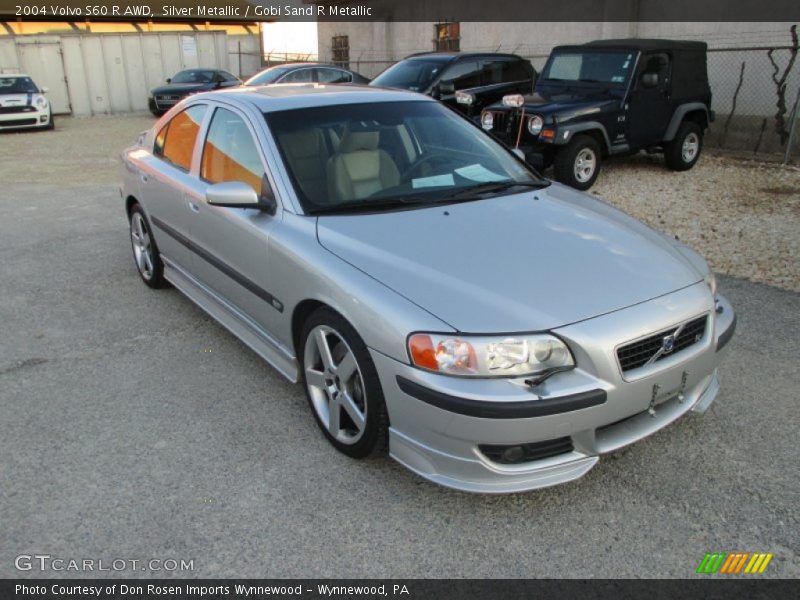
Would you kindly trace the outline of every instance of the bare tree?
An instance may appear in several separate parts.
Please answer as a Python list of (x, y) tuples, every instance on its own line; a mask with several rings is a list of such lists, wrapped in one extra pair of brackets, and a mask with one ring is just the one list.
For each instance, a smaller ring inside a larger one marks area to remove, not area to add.
[(785, 116), (787, 111), (785, 94), (786, 96), (787, 80), (796, 60), (799, 48), (797, 30), (797, 25), (792, 25), (790, 32), (792, 39), (792, 43), (789, 60), (781, 75), (780, 68), (773, 57), (774, 49), (770, 49), (767, 53), (767, 55), (773, 68), (772, 79), (776, 86), (777, 100), (776, 105), (778, 109), (775, 118), (775, 130), (779, 137), (782, 146), (786, 144), (790, 134), (786, 124)]

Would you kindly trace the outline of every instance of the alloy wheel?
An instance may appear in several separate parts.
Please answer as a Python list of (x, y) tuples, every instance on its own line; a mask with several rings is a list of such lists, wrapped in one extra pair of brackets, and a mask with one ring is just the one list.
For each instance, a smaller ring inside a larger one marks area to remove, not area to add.
[(684, 162), (689, 163), (695, 158), (699, 150), (700, 141), (698, 135), (691, 131), (684, 139), (681, 150), (682, 158)]
[(367, 407), (364, 380), (354, 354), (342, 336), (331, 327), (324, 325), (319, 325), (310, 332), (306, 339), (304, 357), (305, 378), (312, 404), (320, 421), (332, 437), (343, 444), (352, 445), (359, 441), (364, 434), (366, 425)]
[(597, 164), (597, 158), (594, 152), (591, 148), (583, 148), (578, 153), (575, 159), (574, 168), (574, 174), (577, 181), (584, 183), (591, 180), (594, 174)]
[(153, 276), (154, 270), (153, 253), (151, 241), (147, 226), (142, 215), (138, 212), (134, 212), (131, 218), (131, 236), (135, 262), (140, 273), (145, 280), (150, 280)]

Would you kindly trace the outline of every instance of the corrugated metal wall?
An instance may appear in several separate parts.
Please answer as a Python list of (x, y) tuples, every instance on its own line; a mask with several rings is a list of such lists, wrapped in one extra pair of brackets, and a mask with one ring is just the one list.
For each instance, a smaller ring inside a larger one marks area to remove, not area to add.
[[(181, 69), (196, 67), (223, 68), (238, 75), (240, 61), (244, 70), (256, 71), (260, 65), (259, 42), (257, 35), (234, 37), (235, 42), (231, 43), (226, 33), (217, 31), (161, 32), (14, 36), (0, 37), (0, 72), (24, 72), (32, 76), (38, 85), (46, 87), (56, 113), (70, 113), (81, 116), (146, 111), (149, 90), (163, 83)], [(240, 46), (245, 54), (229, 56), (229, 50), (239, 51)]]

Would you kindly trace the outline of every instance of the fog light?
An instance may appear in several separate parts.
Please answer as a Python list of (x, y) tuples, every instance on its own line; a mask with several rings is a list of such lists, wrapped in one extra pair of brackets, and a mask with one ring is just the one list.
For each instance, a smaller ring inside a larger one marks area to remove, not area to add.
[(502, 457), (503, 461), (510, 463), (515, 463), (521, 461), (524, 455), (524, 451), (522, 446), (511, 446), (502, 453)]
[(46, 115), (41, 115), (40, 118), (40, 122), (46, 122), (48, 118), (48, 116)]

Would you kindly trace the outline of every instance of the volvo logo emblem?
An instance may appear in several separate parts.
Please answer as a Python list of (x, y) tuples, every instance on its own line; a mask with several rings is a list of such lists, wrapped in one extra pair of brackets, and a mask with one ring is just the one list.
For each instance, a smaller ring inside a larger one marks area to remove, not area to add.
[(675, 334), (664, 337), (662, 340), (662, 348), (663, 354), (668, 354), (672, 352), (674, 348), (675, 340)]

